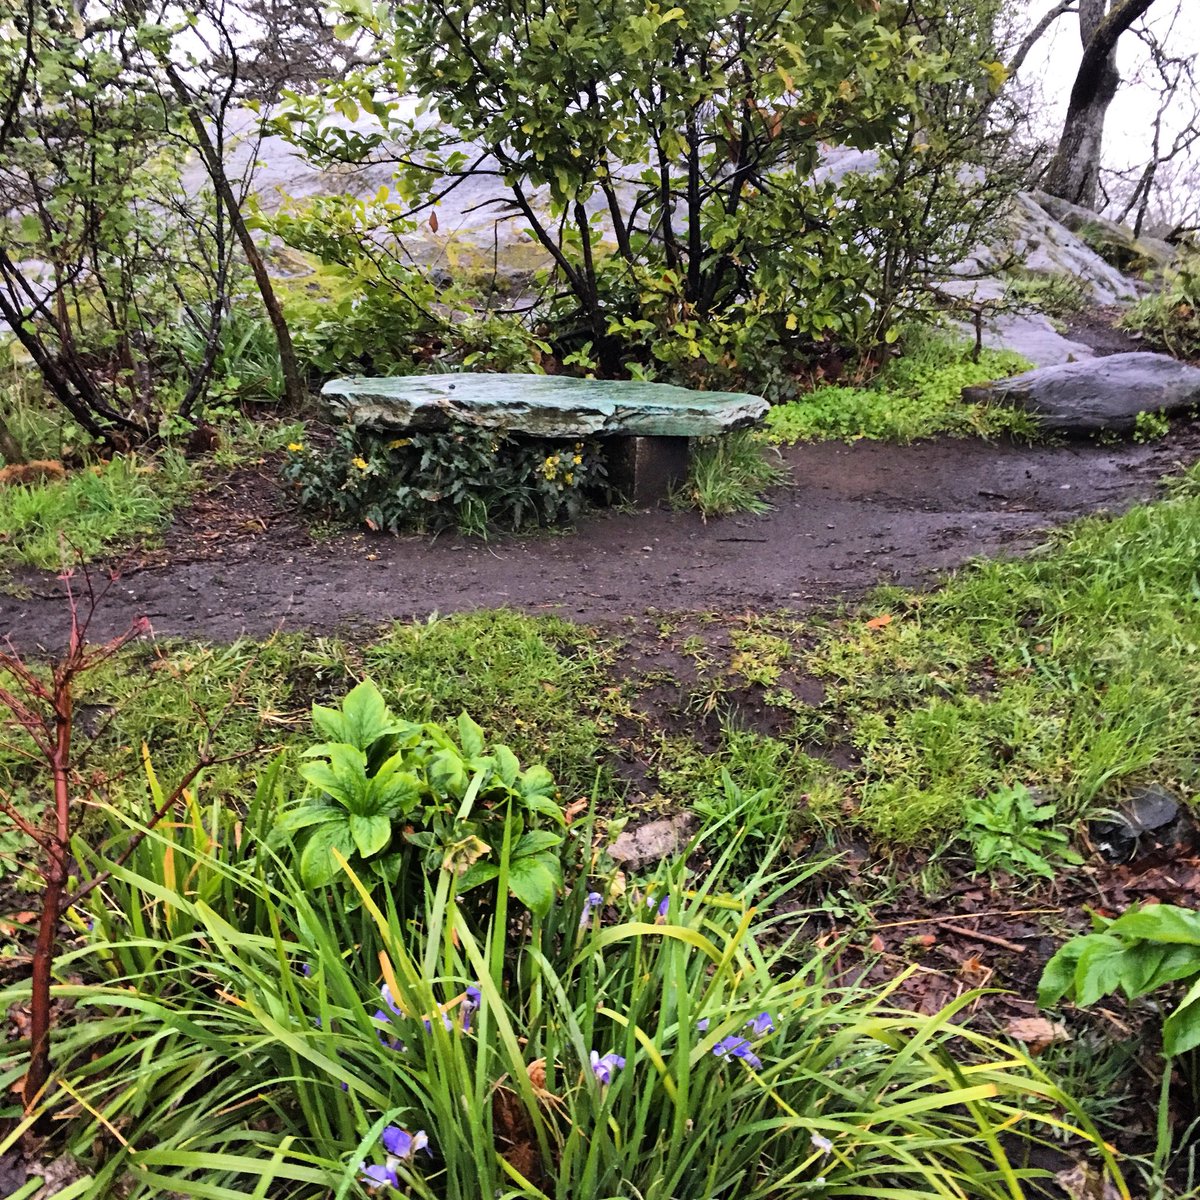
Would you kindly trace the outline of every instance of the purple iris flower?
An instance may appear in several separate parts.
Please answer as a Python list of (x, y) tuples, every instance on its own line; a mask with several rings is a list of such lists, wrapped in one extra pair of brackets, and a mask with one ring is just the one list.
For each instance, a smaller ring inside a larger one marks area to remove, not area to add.
[(603, 896), (597, 892), (593, 891), (588, 893), (585, 898), (582, 912), (580, 920), (580, 928), (585, 927), (590, 921), (594, 910), (603, 904)]
[[(668, 895), (663, 897), (657, 906), (657, 916), (665, 918), (669, 910), (670, 896)], [(655, 908), (655, 900), (652, 895), (647, 897), (647, 907)]]
[(374, 1164), (362, 1168), (361, 1179), (369, 1187), (388, 1186), (398, 1189), (400, 1185), (398, 1177), (392, 1169), (384, 1165)]
[[(453, 1030), (453, 1022), (450, 1016), (442, 1012), (441, 1017), (444, 1028), (449, 1031)], [(426, 1032), (432, 1032), (432, 1020), (429, 1018), (423, 1018), (423, 1024)]]
[(718, 1057), (724, 1059), (740, 1059), (753, 1069), (757, 1070), (762, 1067), (762, 1061), (754, 1054), (748, 1039), (730, 1035), (724, 1038), (714, 1046), (713, 1053)]
[(404, 1016), (403, 1011), (396, 1003), (391, 992), (388, 984), (384, 983), (381, 988), (381, 997), (386, 1007), (396, 1016)]
[(590, 1064), (594, 1074), (601, 1085), (606, 1085), (610, 1084), (616, 1072), (625, 1066), (626, 1060), (618, 1054), (610, 1052), (601, 1057), (594, 1049), (590, 1054)]
[(390, 1034), (391, 1025), (389, 1014), (382, 1009), (377, 1009), (373, 1015), (373, 1022), (377, 1027), (377, 1031), (380, 1042), (386, 1048), (396, 1051), (405, 1051), (405, 1045), (401, 1039)]
[(747, 1023), (747, 1027), (751, 1030), (754, 1036), (760, 1037), (773, 1032), (775, 1027), (771, 1015), (767, 1012), (763, 1012)]
[(702, 1033), (707, 1031), (710, 1023), (710, 1019), (706, 1017), (696, 1020), (695, 1027), (697, 1031)]
[(482, 993), (479, 985), (471, 985), (466, 988), (465, 995), (460, 1006), (462, 1014), (462, 1028), (464, 1033), (469, 1033), (471, 1029), (471, 1015), (481, 1007), (482, 999)]
[(389, 1125), (384, 1129), (381, 1139), (383, 1147), (387, 1153), (401, 1159), (411, 1159), (417, 1151), (424, 1150), (429, 1153), (429, 1140), (425, 1131), (421, 1130), (413, 1134), (394, 1126)]
[(306, 962), (301, 964), (301, 971), (304, 977), (311, 977), (312, 973), (312, 965)]

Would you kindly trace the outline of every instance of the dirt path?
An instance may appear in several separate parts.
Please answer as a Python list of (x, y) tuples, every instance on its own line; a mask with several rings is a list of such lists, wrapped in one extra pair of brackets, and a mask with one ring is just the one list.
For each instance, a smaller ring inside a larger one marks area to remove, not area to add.
[[(836, 597), (854, 597), (882, 582), (915, 585), (974, 556), (1027, 548), (1048, 528), (1094, 510), (1117, 510), (1154, 495), (1159, 477), (1200, 457), (1200, 426), (1183, 424), (1162, 442), (1105, 447), (1092, 444), (1029, 447), (947, 439), (906, 447), (874, 443), (806, 445), (786, 451), (794, 482), (776, 493), (772, 513), (702, 522), (696, 514), (662, 510), (596, 515), (572, 533), (477, 542), (445, 534), (435, 540), (352, 534), (316, 540), (287, 507), (270, 471), (236, 473), (180, 516), (163, 552), (124, 567), (104, 598), (92, 632), (97, 637), (123, 627), (133, 615), (147, 614), (157, 633), (220, 640), (297, 628), (325, 632), (392, 619), (504, 605), (602, 623), (648, 610), (697, 611), (812, 607)], [(0, 628), (26, 649), (59, 643), (65, 621), (60, 586), (50, 574), (27, 572), (18, 577), (26, 598), (0, 597)]]

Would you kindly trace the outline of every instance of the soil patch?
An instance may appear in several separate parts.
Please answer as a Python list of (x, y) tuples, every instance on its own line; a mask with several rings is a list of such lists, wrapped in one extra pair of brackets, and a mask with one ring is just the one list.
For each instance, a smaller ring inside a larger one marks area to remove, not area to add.
[[(1183, 420), (1168, 437), (1150, 444), (1016, 445), (945, 439), (905, 447), (873, 442), (809, 444), (783, 451), (794, 482), (775, 491), (771, 513), (704, 521), (695, 513), (657, 510), (590, 515), (572, 532), (479, 541), (446, 534), (434, 539), (350, 532), (317, 539), (290, 507), (272, 464), (234, 472), (180, 513), (161, 550), (108, 567), (111, 578), (92, 628), (93, 638), (106, 637), (145, 613), (158, 634), (228, 641), (242, 635), (263, 636), (278, 628), (330, 631), (455, 611), (509, 607), (602, 624), (655, 609), (666, 612), (810, 611), (837, 598), (856, 598), (880, 583), (926, 586), (933, 575), (981, 554), (1015, 553), (1036, 544), (1049, 529), (1094, 511), (1117, 511), (1154, 496), (1159, 478), (1200, 457), (1200, 424)], [(0, 598), (0, 625), (23, 650), (59, 645), (66, 624), (60, 583), (48, 572), (24, 571), (16, 576), (24, 596)]]

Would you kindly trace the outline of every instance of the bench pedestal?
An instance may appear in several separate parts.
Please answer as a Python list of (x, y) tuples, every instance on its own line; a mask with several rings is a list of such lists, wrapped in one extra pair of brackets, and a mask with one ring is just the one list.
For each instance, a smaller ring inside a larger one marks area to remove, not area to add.
[(688, 473), (689, 439), (685, 437), (630, 436), (607, 439), (609, 479), (614, 488), (628, 501), (636, 506), (651, 505), (665, 499), (671, 489), (684, 482)]

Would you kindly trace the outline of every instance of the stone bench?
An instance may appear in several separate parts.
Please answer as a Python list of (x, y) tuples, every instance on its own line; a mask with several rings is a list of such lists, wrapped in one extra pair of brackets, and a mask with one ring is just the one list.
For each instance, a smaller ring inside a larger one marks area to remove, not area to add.
[(670, 385), (629, 381), (589, 380), (556, 376), (464, 373), (383, 378), (355, 377), (331, 380), (321, 390), (334, 412), (358, 427), (384, 432), (438, 429), (459, 423), (511, 433), (550, 438), (609, 438), (609, 473), (614, 486), (635, 504), (651, 503), (665, 496), (669, 489), (687, 476), (689, 438), (720, 434), (758, 424), (768, 410), (766, 401), (753, 395), (694, 391)]

